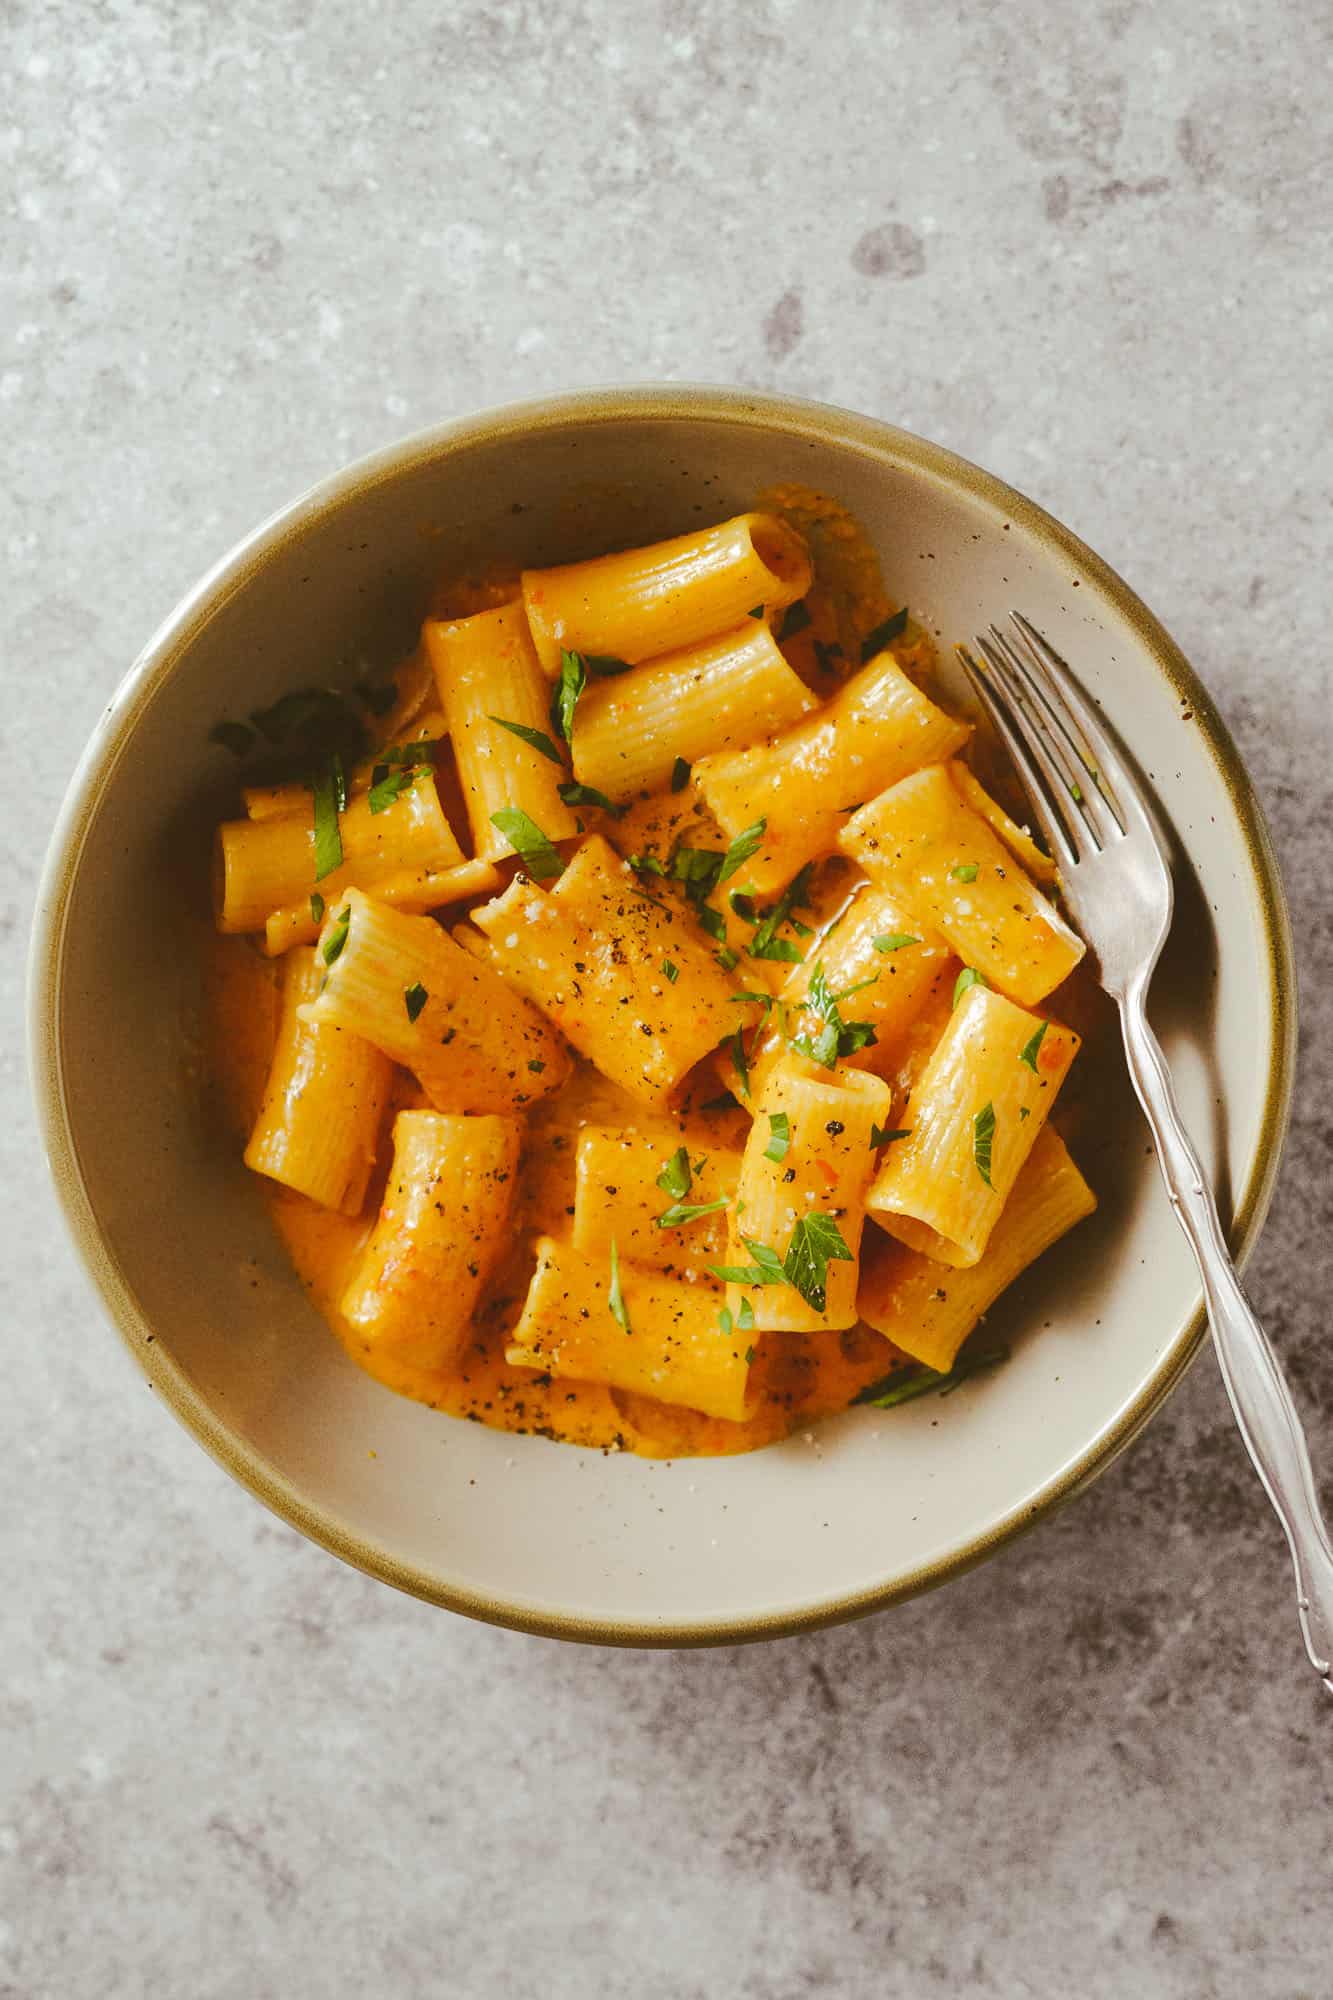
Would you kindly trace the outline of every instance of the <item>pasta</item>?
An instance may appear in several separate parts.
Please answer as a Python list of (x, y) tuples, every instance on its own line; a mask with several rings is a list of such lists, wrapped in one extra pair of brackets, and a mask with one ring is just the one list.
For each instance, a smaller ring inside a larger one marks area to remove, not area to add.
[(760, 747), (706, 755), (693, 772), (709, 806), (729, 838), (763, 818), (766, 829), (763, 843), (747, 865), (747, 877), (761, 893), (782, 888), (803, 865), (834, 847), (838, 830), (858, 805), (924, 765), (952, 756), (967, 740), (969, 729), (934, 705), (907, 677), (888, 650), (875, 657), (814, 713)]
[(813, 573), (805, 543), (777, 516), (749, 512), (711, 528), (646, 547), (556, 567), (522, 572), (523, 600), (539, 659), (549, 677), (558, 674), (562, 649), (635, 663), (688, 646), (738, 626), (751, 612), (775, 613), (805, 595)]
[(1071, 1030), (1032, 1014), (977, 983), (963, 994), (913, 1093), (910, 1129), (893, 1146), (866, 1199), (871, 1214), (890, 1232), (939, 1261), (963, 1267), (978, 1263), (1010, 1192), (1058, 1094), (1080, 1041)]
[(749, 1345), (744, 1334), (722, 1334), (717, 1321), (724, 1297), (721, 1286), (689, 1282), (616, 1259), (612, 1276), (607, 1263), (544, 1236), (537, 1245), (537, 1269), (505, 1357), (514, 1365), (599, 1383), (738, 1422), (748, 1414)]
[(993, 985), (1023, 1005), (1035, 1005), (1066, 978), (1083, 956), (1084, 945), (1014, 861), (988, 823), (964, 803), (945, 766), (934, 765), (900, 781), (852, 816), (839, 837), (840, 846), (873, 878), (894, 886), (947, 938), (963, 961), (983, 972)]
[(370, 1043), (338, 1027), (307, 1024), (300, 1011), (316, 995), (324, 969), (314, 949), (303, 948), (290, 951), (284, 961), (281, 1016), (270, 1070), (260, 1110), (244, 1154), (245, 1165), (323, 1206), (352, 1216), (360, 1213), (373, 1166), (393, 1073), (389, 1059)]
[(786, 662), (765, 622), (750, 620), (732, 631), (659, 658), (628, 673), (599, 680), (584, 694), (578, 706), (573, 741), (574, 769), (579, 780), (620, 802), (666, 785), (678, 760), (688, 764), (711, 748), (742, 746), (793, 721), (813, 708), (815, 699)]
[(388, 1350), (428, 1368), (442, 1368), (470, 1338), (473, 1313), (487, 1278), (502, 1251), (520, 1151), (519, 1121), (501, 1116), (451, 1116), (432, 1111), (401, 1111), (394, 1123), (392, 1161), (383, 1206), (340, 1305), (343, 1317), (366, 1345)]
[(427, 918), (403, 915), (352, 889), (329, 911), (320, 948), (327, 970), (319, 995), (300, 1011), (309, 1024), (344, 1028), (363, 1037), (415, 1075), (436, 1109), (475, 1113), (517, 1110), (556, 1089), (568, 1074), (569, 1058), (561, 1038), (525, 1000)]
[(495, 966), (535, 1003), (573, 1045), (626, 1090), (649, 1105), (664, 1106), (687, 1072), (735, 1026), (733, 987), (704, 943), (687, 928), (684, 917), (645, 891), (604, 840), (590, 836), (550, 891), (542, 891), (520, 876), (500, 898), (474, 912), (474, 920), (488, 937)]
[(1039, 1133), (981, 1258), (969, 1268), (942, 1270), (938, 1261), (874, 1229), (868, 1230), (863, 1248), (857, 1306), (860, 1317), (916, 1360), (941, 1373), (951, 1369), (966, 1338), (1001, 1294), (1035, 1259), (1096, 1207), (1096, 1199), (1055, 1130), (1047, 1126)]
[[(560, 767), (553, 759), (548, 717), (549, 691), (534, 650), (521, 603), (514, 602), (452, 622), (427, 621), (423, 631), (467, 804), (475, 855), (491, 861), (514, 852), (511, 842), (493, 823), (491, 814), (510, 807), (526, 812), (552, 841), (567, 839), (578, 831), (575, 816), (559, 797)], [(546, 751), (534, 746), (533, 737), (546, 742)]]
[(410, 659), (356, 695), (382, 737), (370, 756), (330, 760), (329, 738), (365, 727), (336, 690), (300, 690), (253, 719), (269, 743), (309, 714), (313, 739), (242, 791), (244, 813), (216, 830), (209, 1036), (232, 1131), (308, 1291), (353, 1359), (381, 1382), (455, 1416), (589, 1446), (659, 1455), (751, 1450), (862, 1396), (910, 1356), (943, 1378), (981, 1317), (1025, 1266), (1096, 1205), (1051, 1116), (1094, 1013), (1078, 984), (1083, 947), (1051, 899), (1054, 865), (1019, 824), (991, 739), (937, 702), (929, 636), (881, 583), (872, 547), (837, 503), (784, 484), (757, 510), (653, 546), (517, 574), (499, 565), (440, 580)]

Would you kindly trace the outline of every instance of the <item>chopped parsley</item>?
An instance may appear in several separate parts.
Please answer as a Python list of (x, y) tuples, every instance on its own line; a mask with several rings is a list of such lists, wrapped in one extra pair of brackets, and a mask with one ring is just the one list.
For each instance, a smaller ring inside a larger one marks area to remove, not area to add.
[(729, 972), (735, 969), (739, 961), (737, 953), (728, 946), (724, 946), (714, 955), (720, 968), (725, 972)]
[(616, 818), (623, 817), (629, 807), (616, 803), (597, 788), (571, 781), (560, 784), (557, 788), (558, 796), (568, 806), (593, 806), (606, 811)]
[(813, 1213), (797, 1220), (783, 1267), (789, 1282), (811, 1308), (820, 1314), (826, 1310), (827, 1266), (832, 1261), (855, 1261), (853, 1253), (846, 1244), (833, 1217), (825, 1214)]
[(1020, 1063), (1026, 1065), (1034, 1074), (1038, 1074), (1037, 1065), (1037, 1057), (1050, 1022), (1043, 1021), (1027, 1042), (1019, 1055)]
[(579, 654), (562, 649), (560, 673), (553, 692), (549, 713), (553, 728), (566, 743), (571, 740), (575, 708), (586, 684), (586, 671), (583, 659)]
[(761, 921), (748, 948), (748, 955), (755, 958), (785, 962), (801, 962), (802, 954), (795, 944), (776, 935), (784, 924), (790, 923), (793, 929), (797, 928), (792, 916), (793, 909), (808, 907), (812, 864), (808, 864), (797, 875), (778, 901)]
[(969, 884), (976, 880), (979, 872), (977, 863), (964, 863), (954, 866), (950, 871), (951, 879), (960, 883)]
[(348, 938), (350, 927), (350, 906), (344, 906), (335, 919), (334, 927), (323, 943), (322, 952), (326, 965), (332, 966), (341, 954)]
[[(385, 811), (408, 790), (427, 767), (420, 764), (412, 768), (401, 767), (386, 771), (372, 783), (368, 796), (370, 813), (375, 815)], [(384, 767), (376, 765), (376, 773)]]
[(528, 1058), (527, 1067), (530, 1073), (539, 1074), (544, 1072), (546, 1065), (544, 1060), (540, 1058)]
[(853, 1399), (855, 1403), (885, 1409), (937, 1392), (947, 1396), (973, 1376), (997, 1366), (1009, 1358), (1009, 1348), (999, 1346), (961, 1357), (948, 1372), (937, 1372), (922, 1365), (898, 1369), (868, 1385)]
[(724, 1045), (728, 1050), (734, 1068), (739, 1078), (742, 1094), (748, 1099), (750, 1095), (750, 1076), (743, 1029), (738, 1026), (733, 1035), (727, 1038)]
[(310, 913), (312, 921), (317, 925), (322, 923), (326, 906), (323, 896), (317, 892), (312, 892), (310, 899)]
[(989, 988), (989, 980), (975, 967), (965, 966), (959, 974), (955, 983), (952, 1006), (956, 1008), (966, 993), (974, 986)]
[(765, 606), (761, 603), (749, 609), (748, 615), (753, 619), (762, 619), (765, 614)]
[(725, 882), (754, 854), (762, 842), (766, 831), (766, 818), (762, 817), (731, 841), (722, 859), (716, 880), (718, 884)]
[(660, 861), (654, 856), (644, 853), (637, 853), (626, 857), (627, 865), (637, 874), (665, 877), (666, 871)]
[(872, 1122), (870, 1142), (870, 1150), (877, 1150), (890, 1143), (904, 1138), (909, 1135), (912, 1128), (903, 1128), (885, 1129)]
[(701, 1204), (674, 1203), (662, 1214), (656, 1218), (657, 1227), (664, 1228), (682, 1226), (724, 1209), (729, 1205), (726, 1197)]
[(689, 781), (691, 768), (687, 760), (682, 757), (677, 757), (674, 762), (670, 779), (670, 788), (673, 794), (681, 792)]
[(661, 967), (661, 971), (669, 983), (674, 985), (679, 977), (679, 969), (671, 960), (663, 960)]
[(522, 859), (531, 875), (538, 881), (553, 880), (563, 873), (564, 863), (549, 839), (530, 817), (520, 808), (506, 807), (490, 815), (491, 823), (502, 833)]
[(312, 780), (315, 851), (315, 880), (319, 881), (342, 865), (344, 859), (339, 816), (346, 804), (346, 791), (341, 760), (335, 755), (326, 768)]
[(867, 634), (862, 641), (861, 656), (863, 664), (890, 645), (893, 640), (901, 636), (907, 625), (908, 615), (907, 607), (903, 608), (889, 616)]
[[(846, 993), (836, 996), (829, 989), (822, 962), (814, 967), (802, 1005), (819, 1019), (821, 1026), (814, 1032), (803, 1032), (792, 1037), (792, 1046), (825, 1068), (832, 1069), (839, 1059), (876, 1043), (876, 1031), (870, 1022), (844, 1022), (839, 1011), (839, 1000), (848, 997)], [(861, 990), (855, 986), (850, 992)]]
[(739, 1330), (748, 1331), (753, 1329), (755, 1324), (755, 1316), (752, 1304), (748, 1298), (743, 1298), (739, 1305), (737, 1319)]
[(747, 1367), (754, 1363), (756, 1356), (756, 1350), (753, 1345), (747, 1347), (744, 1358)]
[(682, 1144), (665, 1164), (661, 1172), (656, 1176), (655, 1185), (665, 1193), (679, 1201), (689, 1194), (691, 1186), (691, 1170), (687, 1148)]
[(596, 677), (615, 677), (631, 672), (633, 664), (615, 656), (592, 654), (586, 654), (582, 656), (587, 672)]
[(753, 1260), (750, 1265), (717, 1265), (708, 1267), (715, 1275), (727, 1282), (757, 1287), (788, 1282), (782, 1261), (770, 1247), (744, 1236), (741, 1241)]
[(790, 1145), (790, 1121), (789, 1114), (782, 1112), (769, 1115), (770, 1135), (764, 1151), (764, 1157), (775, 1163), (780, 1163), (785, 1157)]
[(415, 1023), (429, 996), (427, 990), (419, 980), (404, 989), (404, 1002), (408, 1020)]
[(610, 1248), (610, 1283), (608, 1293), (608, 1305), (612, 1316), (628, 1335), (632, 1331), (622, 1289), (617, 1242), (613, 1237)]
[(562, 754), (550, 737), (544, 732), (521, 723), (489, 713), (487, 719), (509, 732), (558, 766), (563, 766), (564, 760)]
[(988, 1187), (993, 1187), (991, 1172), (993, 1142), (996, 1129), (996, 1116), (992, 1102), (988, 1102), (976, 1115), (973, 1122), (973, 1145), (974, 1161), (979, 1175)]
[(733, 1330), (733, 1317), (729, 1308), (724, 1306), (717, 1315), (719, 1327), (724, 1334), (729, 1336)]
[(784, 641), (796, 635), (811, 624), (811, 614), (805, 602), (799, 601), (787, 607), (778, 634), (779, 641)]
[(907, 947), (921, 944), (921, 939), (906, 933), (891, 933), (876, 937), (871, 941), (875, 950), (885, 954), (892, 953)]

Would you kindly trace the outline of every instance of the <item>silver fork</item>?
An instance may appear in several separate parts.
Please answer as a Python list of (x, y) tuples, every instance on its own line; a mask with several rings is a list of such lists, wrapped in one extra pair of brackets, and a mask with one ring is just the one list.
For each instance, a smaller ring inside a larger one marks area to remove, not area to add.
[(993, 625), (975, 641), (984, 666), (964, 646), (957, 649), (978, 696), (1014, 760), (1058, 867), (1068, 907), (1098, 961), (1101, 984), (1119, 1007), (1130, 1075), (1151, 1129), (1172, 1206), (1198, 1263), (1221, 1374), (1242, 1438), (1287, 1538), (1295, 1573), (1298, 1608), (1307, 1654), (1327, 1689), (1333, 1693), (1333, 1549), (1322, 1517), (1302, 1425), (1276, 1356), (1240, 1285), (1200, 1159), (1182, 1121), (1170, 1073), (1144, 1009), (1148, 985), (1170, 925), (1174, 895), (1167, 856), (1132, 774), (1066, 663), (1028, 620), (1012, 612), (1012, 636)]

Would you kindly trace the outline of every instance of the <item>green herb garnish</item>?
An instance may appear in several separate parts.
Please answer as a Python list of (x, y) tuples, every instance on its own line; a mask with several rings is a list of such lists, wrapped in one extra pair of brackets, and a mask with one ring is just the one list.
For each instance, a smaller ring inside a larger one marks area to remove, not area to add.
[(877, 937), (872, 940), (873, 948), (881, 953), (888, 954), (907, 947), (921, 944), (921, 939), (905, 933), (892, 933)]
[(322, 923), (326, 906), (323, 896), (317, 892), (312, 892), (309, 903), (311, 918), (314, 923), (318, 925)]
[(992, 1150), (997, 1121), (993, 1103), (988, 1102), (976, 1115), (973, 1122), (974, 1130), (974, 1161), (979, 1175), (988, 1187), (993, 1187), (991, 1176)]
[(790, 1284), (815, 1312), (822, 1313), (826, 1310), (827, 1265), (832, 1261), (855, 1261), (853, 1253), (845, 1243), (833, 1217), (826, 1214), (814, 1213), (797, 1220), (783, 1267)]
[(727, 1038), (723, 1045), (728, 1049), (734, 1069), (739, 1077), (742, 1093), (747, 1100), (750, 1095), (750, 1078), (747, 1054), (745, 1047), (743, 1029), (738, 1027), (732, 1036)]
[(657, 1227), (664, 1228), (682, 1226), (705, 1216), (724, 1209), (729, 1205), (726, 1197), (708, 1203), (698, 1204), (675, 1203), (656, 1219)]
[(673, 1154), (656, 1177), (654, 1185), (678, 1201), (688, 1195), (691, 1185), (691, 1170), (687, 1148), (683, 1144)]
[(613, 1237), (610, 1248), (610, 1282), (608, 1294), (608, 1305), (612, 1316), (628, 1335), (631, 1331), (629, 1317), (622, 1290), (617, 1241)]
[(965, 966), (956, 979), (952, 1004), (955, 1010), (965, 993), (975, 986), (989, 988), (989, 980), (975, 967)]
[(587, 672), (597, 677), (614, 677), (631, 672), (633, 664), (615, 656), (586, 654), (582, 656)]
[(1020, 1053), (1019, 1059), (1020, 1063), (1026, 1065), (1035, 1075), (1039, 1073), (1037, 1069), (1037, 1056), (1050, 1023), (1043, 1021), (1027, 1042)]
[(765, 606), (761, 603), (750, 609), (747, 615), (756, 620), (763, 618), (765, 613)]
[(560, 673), (553, 692), (549, 713), (553, 728), (564, 741), (571, 741), (575, 708), (586, 684), (586, 672), (583, 659), (579, 654), (562, 649)]
[(724, 1306), (717, 1315), (719, 1327), (724, 1334), (729, 1336), (733, 1330), (733, 1317), (729, 1308)]
[(1009, 1348), (1000, 1346), (960, 1358), (948, 1372), (938, 1372), (922, 1366), (898, 1369), (868, 1385), (853, 1400), (854, 1404), (866, 1404), (879, 1409), (890, 1408), (933, 1393), (948, 1395), (973, 1376), (995, 1367), (1009, 1358)]
[(350, 927), (350, 906), (345, 906), (337, 915), (333, 928), (322, 945), (322, 954), (326, 965), (332, 966), (341, 954), (348, 938)]
[(429, 996), (427, 990), (419, 980), (404, 989), (404, 1001), (406, 1013), (410, 1022), (415, 1022), (422, 1010)]
[(638, 853), (626, 857), (627, 864), (636, 874), (665, 877), (666, 871), (660, 861), (650, 854)]
[(975, 881), (979, 872), (977, 863), (966, 863), (957, 865), (950, 870), (951, 879), (960, 883), (969, 884)]
[(735, 969), (739, 961), (737, 953), (728, 946), (723, 946), (715, 955), (716, 961), (721, 969), (725, 972), (729, 972)]
[[(816, 964), (810, 978), (807, 991), (801, 1002), (802, 1007), (818, 1017), (821, 1025), (815, 1033), (804, 1032), (792, 1037), (792, 1046), (825, 1068), (832, 1069), (839, 1059), (876, 1043), (876, 1031), (870, 1022), (843, 1022), (837, 1002), (848, 995), (834, 995), (829, 988), (821, 961)], [(860, 990), (859, 986), (848, 990), (852, 992)]]
[(870, 1150), (877, 1150), (890, 1143), (908, 1137), (912, 1128), (902, 1128), (886, 1129), (872, 1123), (870, 1143)]
[(429, 767), (420, 763), (410, 768), (401, 765), (391, 770), (383, 763), (377, 763), (372, 774), (372, 784), (368, 793), (369, 808), (372, 815), (376, 815), (388, 809), (404, 794)]
[(790, 1121), (789, 1114), (781, 1112), (776, 1114), (769, 1114), (770, 1136), (764, 1151), (764, 1157), (776, 1163), (781, 1162), (785, 1157), (790, 1145)]
[(761, 818), (732, 840), (722, 858), (716, 881), (719, 885), (729, 879), (756, 851), (762, 842), (766, 831), (766, 818)]
[(518, 808), (506, 807), (490, 815), (491, 823), (504, 835), (534, 878), (539, 881), (554, 880), (564, 872), (564, 862), (548, 838), (527, 813)]
[(777, 636), (781, 642), (794, 636), (811, 624), (811, 614), (804, 600), (793, 603), (787, 609)]
[(614, 802), (605, 794), (596, 788), (572, 781), (560, 784), (557, 788), (558, 796), (568, 806), (590, 806), (599, 808), (618, 818), (623, 817), (629, 807)]
[(712, 1273), (727, 1282), (756, 1287), (788, 1282), (782, 1261), (770, 1247), (746, 1237), (741, 1240), (754, 1261), (748, 1266), (721, 1265), (708, 1267)]
[(342, 865), (343, 853), (339, 814), (346, 801), (345, 783), (340, 759), (335, 756), (326, 768), (312, 780), (314, 832), (315, 838), (315, 880), (319, 881)]
[(746, 1365), (749, 1366), (754, 1363), (756, 1356), (756, 1349), (752, 1345), (747, 1347), (744, 1357)]
[[(755, 1316), (752, 1304), (747, 1296), (740, 1301), (737, 1317), (737, 1323), (740, 1330), (745, 1331), (753, 1330), (755, 1323)], [(752, 1358), (753, 1350), (750, 1350), (750, 1357), (746, 1358)]]
[(661, 967), (662, 972), (668, 982), (674, 985), (679, 977), (679, 969), (671, 960), (663, 960)]
[(558, 766), (563, 766), (564, 759), (560, 751), (546, 733), (521, 723), (492, 714), (488, 714), (488, 719), (512, 734)]
[(908, 609), (904, 607), (889, 616), (867, 634), (862, 642), (861, 655), (863, 665), (889, 645), (901, 635), (907, 626)]
[(748, 948), (748, 955), (756, 958), (786, 962), (800, 962), (803, 953), (794, 945), (776, 934), (786, 922), (796, 928), (792, 915), (793, 910), (808, 906), (812, 864), (808, 864), (797, 875), (778, 901), (761, 921)]

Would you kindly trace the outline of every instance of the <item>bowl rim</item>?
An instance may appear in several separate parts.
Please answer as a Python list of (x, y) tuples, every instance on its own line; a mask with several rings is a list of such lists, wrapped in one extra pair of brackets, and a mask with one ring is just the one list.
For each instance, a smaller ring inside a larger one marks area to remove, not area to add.
[(1272, 1027), (1261, 1129), (1234, 1210), (1229, 1240), (1242, 1265), (1257, 1239), (1273, 1193), (1291, 1106), (1296, 1037), (1296, 981), (1289, 913), (1272, 841), (1251, 781), (1222, 716), (1180, 649), (1124, 580), (1074, 534), (1018, 490), (948, 449), (888, 423), (823, 402), (712, 385), (647, 383), (580, 390), (502, 405), (420, 430), (337, 471), (267, 517), (206, 572), (162, 622), (126, 672), (83, 752), (59, 809), (36, 894), (27, 979), (29, 1073), (43, 1147), (74, 1248), (117, 1330), (149, 1382), (188, 1431), (249, 1492), (308, 1538), (367, 1574), (421, 1599), (492, 1624), (548, 1637), (630, 1647), (725, 1645), (785, 1636), (863, 1616), (931, 1589), (968, 1570), (1076, 1495), (1133, 1440), (1179, 1382), (1198, 1350), (1206, 1324), (1201, 1300), (1179, 1327), (1150, 1376), (1065, 1467), (978, 1536), (902, 1576), (822, 1603), (699, 1623), (649, 1623), (566, 1614), (461, 1586), (352, 1532), (281, 1477), (220, 1419), (158, 1341), (100, 1225), (85, 1182), (64, 1088), (61, 1038), (65, 921), (93, 815), (143, 709), (197, 632), (279, 546), (355, 494), (391, 481), (446, 452), (531, 432), (618, 422), (704, 420), (831, 440), (983, 500), (1071, 562), (1122, 614), (1162, 675), (1192, 710), (1244, 837), (1264, 932)]

